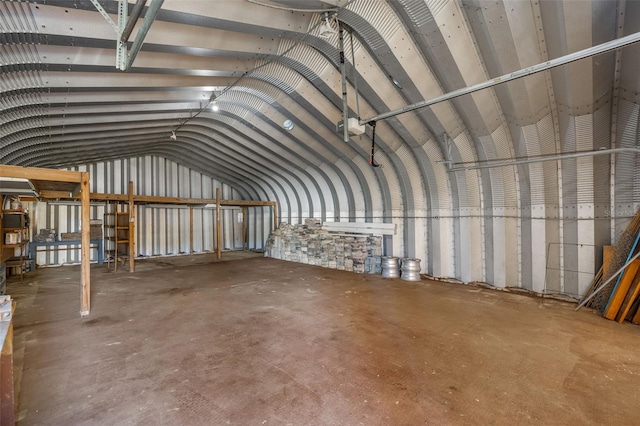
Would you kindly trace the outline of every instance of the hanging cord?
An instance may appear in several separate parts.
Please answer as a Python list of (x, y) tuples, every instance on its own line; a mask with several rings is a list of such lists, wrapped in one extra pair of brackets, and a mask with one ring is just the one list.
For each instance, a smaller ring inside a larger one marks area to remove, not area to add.
[[(271, 59), (266, 59), (265, 62), (251, 69), (246, 71), (233, 82), (222, 90), (215, 98), (219, 98), (227, 92), (235, 88), (242, 81), (258, 70), (271, 64), (281, 60), (290, 52), (311, 37), (314, 30), (322, 25), (325, 21), (321, 19), (306, 32), (296, 39), (292, 39), (293, 45), (288, 48), (277, 56)], [(203, 112), (205, 111), (211, 102), (209, 102), (200, 107), (200, 108), (195, 114), (183, 120), (176, 126), (172, 130), (173, 134), (179, 130), (191, 120), (197, 117)], [(349, 0), (343, 5), (334, 9), (321, 10), (324, 13), (333, 12), (337, 15), (340, 10), (344, 9), (356, 0)], [(252, 3), (268, 7), (281, 8), (276, 6), (253, 1)], [(292, 10), (289, 8), (284, 8), (287, 10)], [(266, 54), (263, 58), (267, 58)]]
[(359, 122), (361, 118), (360, 113), (359, 97), (358, 86), (358, 82), (355, 55), (354, 51), (353, 32), (351, 31), (349, 32), (350, 38), (351, 51), (352, 59), (352, 65), (353, 73), (352, 78), (354, 82), (354, 88), (356, 100), (356, 108), (357, 118)]
[(375, 149), (375, 139), (376, 121), (375, 121), (370, 122), (370, 123), (372, 127), (372, 140), (371, 153), (369, 162), (372, 167), (380, 167), (380, 164), (376, 163), (374, 159)]

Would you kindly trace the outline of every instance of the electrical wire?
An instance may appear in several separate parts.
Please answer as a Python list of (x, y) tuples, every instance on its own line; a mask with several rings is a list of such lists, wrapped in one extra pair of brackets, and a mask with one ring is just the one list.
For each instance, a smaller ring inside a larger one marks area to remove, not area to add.
[(375, 139), (376, 121), (371, 121), (370, 123), (372, 127), (372, 140), (371, 153), (369, 163), (372, 167), (380, 167), (380, 164), (376, 163), (374, 159), (375, 149)]
[[(320, 19), (317, 23), (298, 39), (294, 41), (293, 45), (282, 53), (260, 65), (244, 72), (238, 79), (221, 91), (217, 98), (218, 98), (236, 86), (244, 79), (256, 71), (268, 65), (277, 61), (282, 58), (310, 36), (313, 31), (324, 23), (324, 20)], [(171, 131), (174, 133), (178, 131), (182, 127), (190, 120), (199, 116), (208, 107), (209, 102), (202, 107), (192, 116), (184, 120), (176, 127)], [(336, 14), (341, 9), (345, 8), (356, 0), (351, 0), (335, 10)], [(263, 6), (270, 6), (268, 5), (254, 1), (246, 0), (252, 3), (260, 4)], [(329, 10), (324, 10), (321, 12), (326, 12)]]
[(352, 57), (352, 61), (353, 73), (352, 77), (354, 81), (354, 86), (356, 101), (356, 111), (358, 122), (361, 118), (360, 113), (359, 97), (358, 84), (356, 64), (354, 49), (353, 36), (353, 32), (349, 30), (350, 40), (350, 44)]
[(305, 12), (314, 13), (333, 12), (337, 12), (340, 8), (316, 9), (308, 9), (292, 8), (265, 3), (255, 0), (245, 0), (250, 3), (265, 7), (273, 8), (273, 9), (289, 11), (294, 12)]

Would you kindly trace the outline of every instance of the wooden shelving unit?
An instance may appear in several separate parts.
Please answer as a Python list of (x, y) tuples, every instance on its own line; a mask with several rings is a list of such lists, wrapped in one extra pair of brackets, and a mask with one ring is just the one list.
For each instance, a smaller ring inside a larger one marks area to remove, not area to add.
[(114, 207), (115, 211), (105, 213), (104, 218), (104, 243), (105, 257), (107, 261), (108, 268), (117, 271), (118, 263), (121, 262), (124, 264), (129, 260), (131, 231), (130, 222), (130, 216), (128, 211), (121, 211), (121, 206), (115, 203)]
[(15, 267), (19, 268), (21, 280), (23, 279), (24, 269), (26, 263), (30, 261), (27, 255), (27, 248), (29, 240), (28, 230), (26, 224), (23, 210), (11, 210), (3, 209), (0, 220), (0, 261), (6, 269)]

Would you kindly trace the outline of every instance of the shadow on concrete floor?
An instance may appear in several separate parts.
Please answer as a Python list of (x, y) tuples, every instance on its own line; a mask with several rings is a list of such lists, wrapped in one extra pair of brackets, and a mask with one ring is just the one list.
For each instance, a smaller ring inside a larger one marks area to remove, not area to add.
[(8, 289), (18, 303), (15, 319), (16, 373), (19, 424), (154, 425), (276, 425), (557, 424), (633, 424), (640, 416), (638, 377), (640, 373), (640, 327), (607, 321), (587, 310), (573, 312), (573, 304), (460, 285), (424, 281), (415, 283), (292, 263), (239, 253), (237, 259), (217, 263), (205, 255), (154, 259), (138, 262), (137, 272), (106, 273), (106, 267), (92, 266), (92, 310), (89, 318), (80, 318), (79, 267), (41, 269), (25, 276), (25, 282), (11, 281)]

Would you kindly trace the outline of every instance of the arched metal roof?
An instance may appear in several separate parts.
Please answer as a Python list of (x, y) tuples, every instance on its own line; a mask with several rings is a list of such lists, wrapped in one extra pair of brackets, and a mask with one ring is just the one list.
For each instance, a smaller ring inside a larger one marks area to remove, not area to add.
[[(158, 155), (195, 169), (231, 186), (247, 199), (277, 199), (287, 220), (315, 214), (323, 219), (397, 222), (402, 232), (393, 242), (394, 254), (424, 258), (425, 273), (568, 294), (581, 294), (584, 271), (593, 266), (583, 248), (608, 243), (638, 205), (638, 159), (634, 155), (600, 156), (451, 172), (448, 167), (551, 154), (637, 146), (640, 81), (637, 76), (640, 47), (636, 44), (376, 122), (376, 169), (370, 166), (371, 130), (344, 143), (334, 127), (342, 118), (342, 92), (337, 33), (326, 38), (318, 34), (324, 11), (335, 11), (344, 28), (349, 117), (371, 117), (640, 31), (640, 1), (341, 0), (165, 0), (130, 70), (116, 69), (116, 33), (90, 0), (1, 2), (0, 163), (59, 168), (119, 158)], [(100, 5), (117, 21), (118, 2), (99, 0)], [(560, 254), (549, 263), (551, 246), (558, 244)], [(214, 94), (219, 111), (204, 108)], [(290, 132), (282, 127), (288, 118), (296, 125)], [(144, 12), (131, 37), (140, 29)]]

